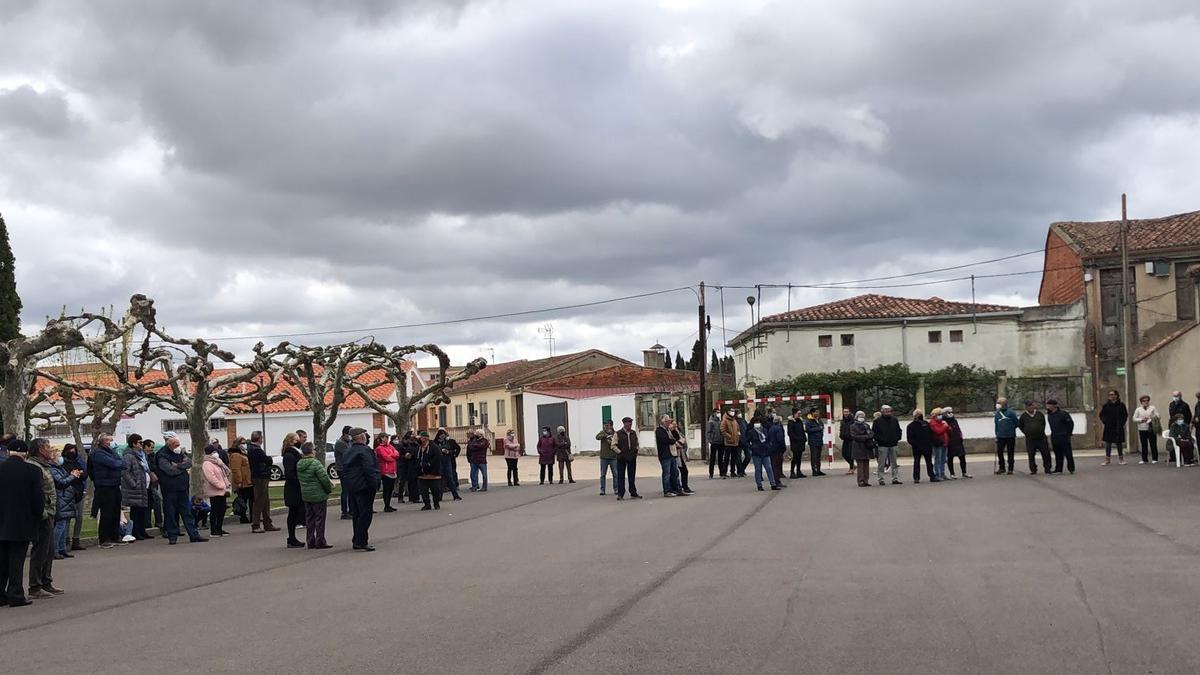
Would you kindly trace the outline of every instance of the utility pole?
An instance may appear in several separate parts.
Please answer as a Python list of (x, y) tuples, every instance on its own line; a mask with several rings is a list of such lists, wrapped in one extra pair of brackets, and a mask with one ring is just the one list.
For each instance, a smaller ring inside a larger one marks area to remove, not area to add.
[(708, 363), (707, 318), (705, 300), (705, 284), (702, 280), (699, 287), (699, 306), (698, 311), (699, 325), (700, 356), (698, 365), (699, 373), (700, 448), (701, 452), (701, 459), (707, 461), (709, 450), (705, 431), (709, 414), (707, 407), (706, 378)]
[[(1125, 374), (1125, 403), (1131, 410), (1137, 400), (1136, 381), (1134, 374), (1132, 353), (1135, 343), (1133, 332), (1133, 319), (1131, 312), (1137, 311), (1136, 306), (1131, 300), (1129, 291), (1130, 287), (1129, 271), (1128, 240), (1130, 226), (1127, 216), (1127, 196), (1123, 193), (1121, 197), (1121, 224), (1120, 228), (1121, 268), (1122, 342), (1123, 367)], [(1136, 426), (1129, 423), (1127, 430), (1128, 447), (1132, 450), (1138, 442)]]

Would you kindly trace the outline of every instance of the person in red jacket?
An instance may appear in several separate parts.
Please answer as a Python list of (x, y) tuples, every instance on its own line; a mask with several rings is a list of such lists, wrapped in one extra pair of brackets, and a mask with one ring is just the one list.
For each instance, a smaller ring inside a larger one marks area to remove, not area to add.
[(381, 477), (384, 505), (384, 512), (393, 512), (398, 511), (391, 504), (397, 477), (397, 461), (399, 457), (399, 453), (391, 443), (391, 437), (385, 433), (377, 435), (374, 449)]
[(948, 424), (944, 421), (941, 408), (936, 408), (931, 411), (929, 423), (933, 435), (934, 455), (934, 476), (940, 481), (946, 480), (945, 474), (947, 455), (947, 449), (950, 439), (950, 429)]

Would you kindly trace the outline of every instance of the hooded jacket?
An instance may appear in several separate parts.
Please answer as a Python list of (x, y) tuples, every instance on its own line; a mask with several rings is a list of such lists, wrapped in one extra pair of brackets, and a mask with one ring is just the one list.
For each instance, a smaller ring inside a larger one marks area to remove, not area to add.
[(55, 520), (64, 520), (76, 517), (79, 512), (75, 497), (78, 490), (82, 488), (83, 481), (82, 477), (77, 478), (71, 475), (68, 469), (64, 466), (57, 466), (51, 465), (49, 469), (56, 489), (56, 499)]

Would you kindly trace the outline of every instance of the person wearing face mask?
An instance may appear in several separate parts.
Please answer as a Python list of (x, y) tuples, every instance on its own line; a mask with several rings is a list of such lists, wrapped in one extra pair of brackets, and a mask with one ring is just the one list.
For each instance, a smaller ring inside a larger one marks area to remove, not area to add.
[(720, 467), (722, 479), (726, 477), (727, 472), (729, 477), (737, 477), (740, 463), (740, 447), (742, 442), (741, 429), (737, 419), (736, 410), (731, 409), (720, 418), (719, 431), (724, 458)]
[(506, 475), (509, 486), (519, 486), (518, 462), (523, 453), (522, 447), (516, 436), (516, 430), (510, 429), (506, 434), (504, 442), (504, 456), (506, 464)]
[(839, 423), (839, 438), (841, 442), (841, 453), (844, 460), (848, 465), (848, 469), (845, 475), (852, 475), (856, 473), (855, 464), (852, 455), (853, 442), (850, 436), (850, 431), (854, 421), (853, 415), (849, 409), (843, 409), (841, 419)]
[(751, 460), (751, 456), (747, 432), (751, 427), (750, 422), (745, 419), (743, 412), (739, 410), (735, 413), (737, 423), (739, 427), (741, 435), (741, 444), (737, 452), (739, 456), (738, 465), (738, 477), (747, 477), (745, 472)]
[(770, 458), (771, 462), (774, 481), (774, 485), (781, 487), (788, 487), (782, 483), (783, 469), (783, 458), (786, 451), (786, 435), (785, 428), (781, 415), (769, 415), (763, 418), (763, 425), (766, 430), (771, 454)]
[(130, 434), (127, 438), (127, 448), (121, 458), (125, 464), (125, 470), (121, 475), (121, 505), (129, 510), (129, 519), (132, 526), (131, 533), (135, 540), (144, 540), (149, 538), (146, 530), (149, 516), (148, 507), (150, 496), (150, 462), (141, 445), (142, 438), (137, 434)]
[[(460, 444), (450, 436), (445, 428), (439, 428), (430, 444), (440, 455), (442, 464), (439, 472), (443, 479), (443, 491), (450, 490), (453, 501), (460, 501), (461, 497), (459, 493), (456, 461), (462, 450)], [(419, 444), (419, 436), (412, 439)], [(419, 475), (421, 470), (417, 466)], [(425, 499), (422, 494), (421, 500)]]
[(124, 545), (120, 531), (121, 491), (121, 477), (127, 466), (116, 453), (113, 438), (108, 434), (102, 434), (90, 454), (89, 460), (94, 488), (93, 499), (99, 509), (98, 539), (100, 548), (107, 549)]
[(944, 417), (944, 409), (935, 407), (930, 413), (929, 422), (931, 431), (933, 435), (934, 476), (940, 481), (946, 480), (946, 468), (948, 451), (950, 428)]
[[(999, 475), (1003, 474), (1012, 475), (1014, 471), (1014, 461), (1016, 432), (1019, 427), (1019, 418), (1015, 412), (1009, 409), (1007, 399), (1003, 397), (996, 400), (996, 410), (994, 414), (994, 428), (995, 432), (998, 467), (995, 473)], [(1007, 456), (1007, 465), (1004, 463)]]
[(678, 469), (678, 458), (679, 450), (675, 440), (670, 431), (671, 417), (667, 415), (661, 415), (659, 424), (655, 432), (657, 453), (662, 473), (661, 477), (664, 497), (670, 498), (683, 495), (683, 491), (680, 483)]
[(821, 470), (824, 440), (824, 428), (818, 408), (812, 407), (804, 419), (804, 426), (809, 450), (811, 475), (821, 477), (827, 475)]
[(1140, 405), (1133, 410), (1132, 418), (1138, 429), (1141, 453), (1139, 464), (1158, 463), (1157, 437), (1161, 432), (1161, 419), (1156, 407), (1150, 404), (1150, 396), (1144, 395), (1139, 398)]
[(1032, 400), (1026, 400), (1025, 405), (1025, 411), (1019, 416), (1019, 427), (1025, 438), (1025, 444), (1031, 476), (1037, 474), (1036, 455), (1040, 453), (1042, 459), (1043, 471), (1048, 474), (1051, 470), (1050, 461), (1050, 452), (1046, 435), (1046, 420), (1044, 415)]
[(1071, 443), (1074, 426), (1074, 421), (1070, 414), (1059, 407), (1057, 400), (1049, 398), (1046, 402), (1047, 412), (1047, 424), (1049, 428), (1051, 445), (1055, 458), (1054, 474), (1062, 474), (1064, 459), (1071, 474), (1075, 473), (1075, 465)]
[(890, 405), (883, 405), (880, 411), (881, 415), (872, 422), (872, 430), (878, 450), (877, 465), (877, 479), (880, 486), (885, 485), (885, 467), (891, 467), (891, 484), (896, 485), (902, 485), (898, 478), (899, 473), (896, 449), (902, 436), (899, 422), (894, 415)]
[(30, 543), (36, 539), (39, 525), (44, 515), (45, 503), (43, 475), (39, 467), (28, 460), (29, 446), (22, 440), (10, 437), (6, 445), (7, 457), (0, 465), (0, 604), (15, 607), (27, 606), (32, 602), (26, 598), (24, 587), (24, 570)]
[[(1188, 403), (1184, 401), (1181, 391), (1174, 391), (1172, 394), (1172, 399), (1169, 405), (1167, 418), (1173, 425), (1176, 415), (1183, 415), (1186, 425), (1190, 426), (1192, 422), (1193, 414), (1192, 410)], [(1168, 449), (1170, 453), (1168, 460), (1169, 463), (1175, 462), (1174, 450), (1174, 445), (1170, 444)]]
[(28, 598), (33, 599), (46, 599), (61, 595), (63, 591), (54, 587), (52, 570), (55, 557), (54, 531), (58, 497), (56, 485), (52, 470), (55, 465), (55, 452), (46, 438), (35, 438), (31, 444), (31, 464), (40, 470), (42, 477), (43, 512), (37, 526), (37, 535), (33, 541), (30, 554), (28, 581)]
[(758, 491), (764, 491), (763, 482), (763, 475), (765, 471), (768, 484), (771, 490), (781, 490), (773, 473), (771, 457), (771, 448), (767, 430), (764, 427), (762, 419), (756, 416), (752, 420), (752, 426), (747, 430), (746, 439), (750, 449), (750, 453), (754, 466), (754, 477)]
[(803, 453), (807, 445), (807, 435), (805, 431), (805, 423), (802, 409), (798, 408), (793, 412), (792, 418), (787, 421), (787, 435), (791, 450), (791, 457), (789, 471), (789, 479), (805, 478), (802, 470), (802, 461)]
[(70, 521), (78, 516), (80, 505), (76, 498), (76, 493), (82, 486), (84, 472), (78, 468), (68, 468), (63, 455), (55, 453), (50, 466), (50, 472), (56, 488), (56, 503), (53, 539), (55, 544), (53, 558), (57, 560), (73, 557), (68, 551), (68, 534)]
[(85, 462), (80, 456), (76, 445), (69, 443), (64, 446), (62, 457), (64, 461), (63, 466), (68, 473), (78, 469), (81, 474), (80, 484), (74, 492), (75, 504), (75, 516), (68, 521), (68, 529), (66, 533), (69, 540), (68, 547), (70, 551), (79, 551), (86, 550), (81, 541), (81, 532), (85, 513), (83, 503), (85, 496), (88, 477), (85, 466)]
[(1179, 450), (1181, 463), (1186, 466), (1192, 466), (1196, 465), (1195, 444), (1191, 432), (1191, 428), (1186, 422), (1182, 413), (1178, 413), (1172, 421), (1169, 431), (1173, 443)]
[(539, 476), (541, 485), (545, 485), (548, 482), (553, 485), (553, 471), (556, 449), (555, 439), (552, 437), (550, 427), (544, 425), (541, 429), (536, 448), (538, 453), (539, 461)]
[(727, 461), (721, 429), (723, 418), (719, 410), (714, 410), (705, 424), (704, 429), (705, 438), (709, 446), (709, 465), (708, 470), (710, 480), (715, 478), (715, 472), (719, 466), (720, 475), (723, 479), (727, 477)]
[(920, 484), (920, 471), (922, 457), (925, 463), (927, 475), (931, 483), (941, 480), (935, 477), (932, 463), (933, 441), (932, 431), (929, 424), (924, 418), (924, 412), (917, 408), (913, 413), (913, 419), (906, 428), (906, 439), (912, 449), (914, 462), (913, 467), (913, 482)]
[[(950, 479), (958, 479), (954, 467), (954, 459), (958, 459), (960, 465), (962, 478), (971, 480), (972, 476), (967, 471), (964, 437), (960, 424), (951, 407), (947, 406), (942, 408), (941, 419), (947, 426), (947, 440), (945, 469), (948, 469)], [(944, 470), (940, 478), (945, 481), (946, 477)]]
[[(251, 520), (253, 497), (253, 484), (248, 460), (246, 456), (246, 443), (244, 438), (238, 436), (229, 450), (231, 480), (232, 488), (236, 496), (234, 512), (239, 518), (240, 524), (250, 524)], [(237, 500), (241, 500), (239, 506)]]
[(167, 538), (170, 545), (175, 545), (179, 534), (179, 520), (182, 518), (190, 543), (205, 543), (209, 539), (200, 535), (193, 516), (189, 474), (192, 467), (192, 460), (184, 453), (177, 435), (173, 432), (164, 432), (164, 447), (156, 453), (154, 468), (158, 478), (163, 497), (164, 517)]
[(1117, 449), (1119, 464), (1126, 465), (1123, 452), (1126, 436), (1126, 426), (1129, 416), (1127, 407), (1120, 399), (1120, 394), (1115, 390), (1110, 390), (1108, 394), (1108, 400), (1102, 407), (1098, 416), (1103, 428), (1103, 438), (1106, 456), (1102, 466), (1111, 466), (1111, 454), (1114, 445)]
[(869, 461), (874, 451), (875, 439), (870, 425), (867, 424), (865, 411), (856, 411), (854, 420), (849, 429), (849, 434), (851, 445), (851, 457), (855, 463), (857, 478), (858, 487), (870, 487), (869, 476)]

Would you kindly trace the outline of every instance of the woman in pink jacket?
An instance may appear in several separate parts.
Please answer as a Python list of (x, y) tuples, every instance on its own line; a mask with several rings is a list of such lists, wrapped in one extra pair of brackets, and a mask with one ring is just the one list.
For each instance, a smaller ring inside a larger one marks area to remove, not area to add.
[(523, 455), (521, 445), (515, 436), (515, 430), (510, 429), (507, 433), (504, 442), (504, 456), (507, 466), (507, 477), (509, 486), (519, 486), (518, 471), (518, 460)]
[(206, 454), (202, 466), (202, 471), (204, 479), (204, 494), (209, 500), (211, 509), (210, 516), (210, 536), (217, 537), (223, 537), (230, 533), (223, 530), (223, 523), (226, 510), (227, 496), (230, 489), (230, 470), (221, 460), (216, 451), (217, 446), (209, 444), (205, 449)]
[(397, 474), (397, 461), (400, 454), (390, 441), (390, 436), (386, 434), (379, 434), (376, 439), (375, 453), (381, 477), (384, 506), (384, 512), (393, 512), (398, 511), (390, 505), (394, 490)]

